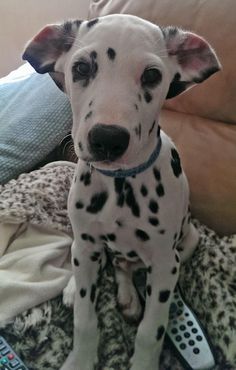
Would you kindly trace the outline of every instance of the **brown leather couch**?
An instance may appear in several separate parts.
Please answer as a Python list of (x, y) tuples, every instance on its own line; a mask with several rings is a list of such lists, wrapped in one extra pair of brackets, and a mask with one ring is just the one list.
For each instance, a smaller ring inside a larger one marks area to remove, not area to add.
[(172, 138), (176, 144), (182, 157), (182, 162), (190, 184), (192, 212), (195, 217), (221, 234), (227, 234), (236, 233), (236, 65), (236, 4), (235, 0), (145, 0), (90, 0), (89, 18), (115, 13), (125, 13), (137, 15), (160, 25), (176, 25), (197, 33), (207, 39), (216, 51), (223, 68), (221, 72), (214, 75), (205, 82), (195, 87), (188, 92), (166, 102), (161, 119), (161, 126)]

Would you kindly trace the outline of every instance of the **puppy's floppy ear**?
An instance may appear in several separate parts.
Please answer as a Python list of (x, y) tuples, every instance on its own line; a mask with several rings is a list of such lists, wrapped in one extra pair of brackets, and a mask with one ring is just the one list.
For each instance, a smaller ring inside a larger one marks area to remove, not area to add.
[(173, 61), (176, 71), (173, 79), (170, 85), (166, 99), (172, 98), (181, 93), (195, 84), (203, 82), (205, 80), (213, 74), (221, 69), (220, 63), (214, 51), (207, 41), (195, 34), (191, 32), (184, 31), (176, 27), (167, 27), (162, 29), (169, 57)]
[(75, 39), (78, 29), (83, 21), (78, 20), (74, 20), (59, 24), (47, 25), (28, 43), (22, 56), (23, 60), (27, 60), (38, 73), (43, 74), (48, 72), (57, 85), (64, 91), (64, 75), (63, 71), (55, 71), (55, 65), (58, 60), (64, 53), (68, 52), (72, 45)]

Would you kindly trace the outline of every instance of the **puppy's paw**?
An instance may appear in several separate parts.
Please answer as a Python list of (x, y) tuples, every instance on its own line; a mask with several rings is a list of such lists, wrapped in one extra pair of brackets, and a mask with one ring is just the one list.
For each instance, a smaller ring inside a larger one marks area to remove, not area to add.
[(75, 299), (75, 295), (76, 289), (75, 280), (74, 276), (72, 276), (68, 283), (66, 287), (63, 291), (63, 303), (68, 307), (72, 307), (74, 304)]

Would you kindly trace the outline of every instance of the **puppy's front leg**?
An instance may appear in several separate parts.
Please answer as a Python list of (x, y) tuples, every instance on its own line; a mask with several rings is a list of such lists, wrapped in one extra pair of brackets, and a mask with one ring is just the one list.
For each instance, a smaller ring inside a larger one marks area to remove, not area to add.
[(72, 370), (93, 370), (96, 358), (98, 341), (96, 307), (98, 273), (102, 262), (102, 249), (89, 241), (79, 240), (79, 245), (78, 245), (76, 240), (73, 244), (72, 249), (72, 262), (76, 285), (75, 301), (74, 308), (74, 344), (73, 346), (74, 362), (77, 366)]
[(139, 326), (136, 337), (134, 354), (131, 360), (131, 370), (155, 370), (159, 369), (159, 359), (161, 351), (168, 320), (169, 309), (173, 292), (177, 281), (179, 269), (179, 258), (175, 251), (163, 245), (163, 250), (159, 247), (153, 252), (150, 264), (147, 269), (146, 302), (144, 316)]

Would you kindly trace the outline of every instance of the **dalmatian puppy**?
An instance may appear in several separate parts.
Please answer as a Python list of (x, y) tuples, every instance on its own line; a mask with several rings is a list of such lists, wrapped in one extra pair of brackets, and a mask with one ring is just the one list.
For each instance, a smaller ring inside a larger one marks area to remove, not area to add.
[[(76, 286), (74, 309), (74, 347), (62, 370), (93, 370), (96, 357), (98, 341), (96, 309), (97, 291), (97, 281), (106, 260), (105, 247), (114, 250), (119, 303), (127, 317), (138, 316), (140, 312), (139, 302), (132, 281), (132, 271), (141, 264), (147, 268), (146, 302), (144, 314), (137, 331), (134, 354), (130, 360), (130, 370), (157, 370), (164, 336), (168, 321), (168, 312), (174, 288), (178, 278), (180, 263), (191, 255), (198, 241), (198, 235), (190, 220), (188, 185), (177, 150), (170, 138), (160, 129), (159, 116), (164, 101), (181, 93), (195, 84), (202, 82), (220, 69), (220, 64), (213, 49), (205, 40), (193, 33), (173, 27), (162, 28), (132, 15), (110, 15), (88, 21), (70, 21), (63, 24), (49, 25), (39, 32), (27, 46), (23, 56), (39, 73), (49, 73), (59, 87), (68, 94), (73, 112), (73, 122), (72, 135), (76, 153), (79, 159), (69, 197), (68, 207), (74, 235), (72, 250), (72, 263)], [(73, 294), (73, 280), (68, 290)]]

